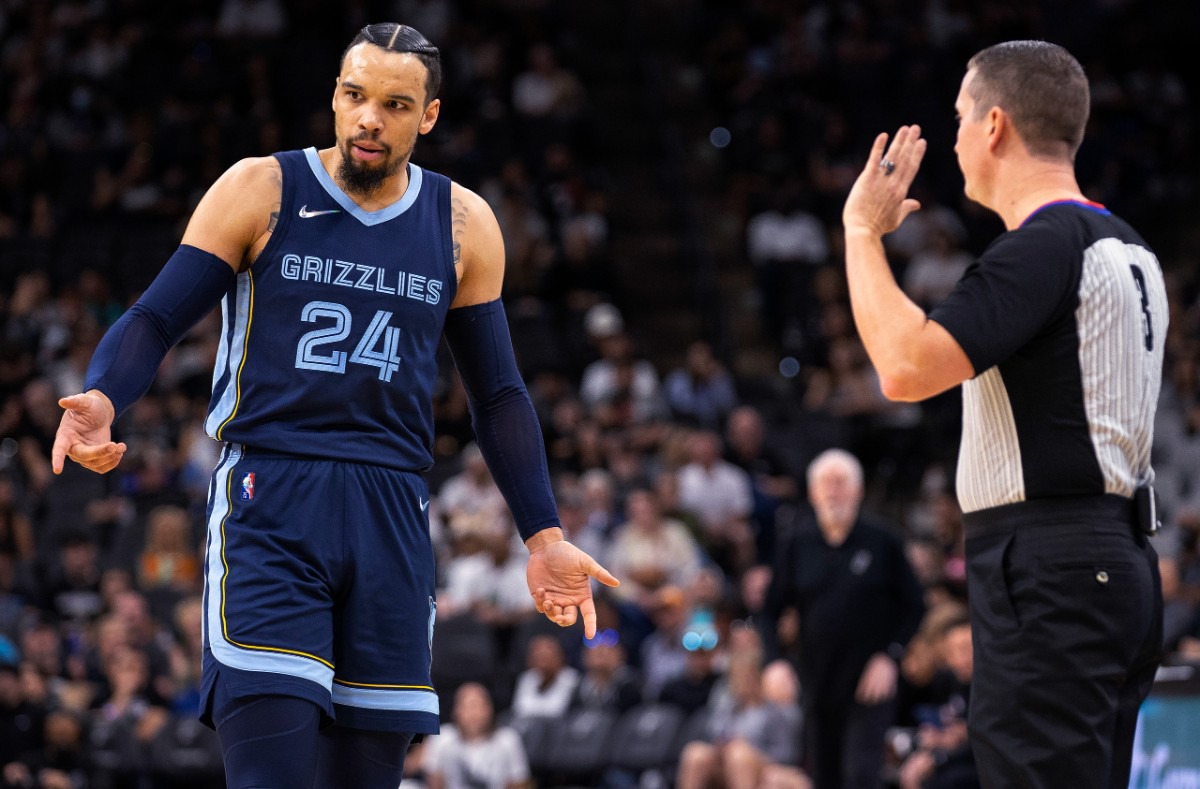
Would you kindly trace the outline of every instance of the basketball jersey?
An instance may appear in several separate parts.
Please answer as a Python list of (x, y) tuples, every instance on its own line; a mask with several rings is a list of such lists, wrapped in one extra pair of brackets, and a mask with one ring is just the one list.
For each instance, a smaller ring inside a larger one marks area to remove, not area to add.
[(216, 362), (206, 432), (215, 439), (282, 453), (370, 463), (412, 471), (427, 469), (432, 463), (433, 420), (431, 399), (437, 373), (437, 352), (447, 311), (457, 289), (452, 250), (449, 178), (408, 164), (409, 185), (401, 200), (373, 213), (363, 210), (330, 178), (314, 148), (274, 154), (282, 169), (281, 211), (271, 238), (253, 265), (239, 274), (222, 302), (223, 332)]

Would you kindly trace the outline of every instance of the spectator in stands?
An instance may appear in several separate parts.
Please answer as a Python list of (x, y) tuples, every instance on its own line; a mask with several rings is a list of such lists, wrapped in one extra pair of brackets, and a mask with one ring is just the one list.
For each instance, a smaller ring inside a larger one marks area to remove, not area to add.
[(900, 789), (978, 789), (980, 783), (967, 735), (967, 716), (970, 681), (973, 671), (972, 641), (970, 623), (964, 613), (942, 623), (937, 638), (941, 661), (951, 676), (954, 686), (949, 699), (938, 711), (937, 717), (922, 724), (917, 735), (917, 747), (899, 768)]
[(3, 766), (0, 774), (10, 787), (24, 789), (74, 789), (87, 786), (89, 757), (84, 735), (84, 726), (81, 713), (64, 707), (49, 711), (45, 719), (43, 744), (35, 750), (25, 753), (18, 759)]
[(147, 517), (145, 547), (139, 558), (139, 586), (143, 591), (160, 590), (181, 594), (197, 590), (200, 577), (200, 563), (192, 539), (192, 524), (185, 510), (179, 506), (163, 505), (151, 511)]
[(572, 698), (570, 707), (601, 709), (622, 713), (639, 703), (642, 699), (640, 681), (633, 669), (628, 666), (624, 647), (616, 630), (603, 628), (593, 639), (585, 639), (582, 660), (584, 669)]
[(529, 68), (517, 76), (513, 84), (513, 103), (517, 111), (523, 115), (535, 118), (552, 118), (569, 119), (579, 111), (583, 97), (583, 87), (576, 76), (558, 63), (554, 48), (545, 43), (539, 43), (530, 48), (528, 58)]
[(435, 501), (440, 515), (448, 523), (461, 514), (484, 514), (489, 517), (498, 517), (507, 510), (507, 506), (495, 483), (477, 444), (471, 443), (464, 448), (461, 454), (463, 468), (461, 472), (447, 479), (439, 491)]
[(769, 676), (762, 669), (760, 652), (754, 648), (733, 653), (723, 683), (715, 692), (709, 703), (710, 712), (703, 739), (688, 743), (681, 754), (677, 786), (681, 789), (702, 789), (708, 785), (733, 789), (760, 787), (811, 789), (812, 784), (798, 766), (798, 744), (800, 740), (800, 711), (796, 696), (795, 680), (790, 667), (783, 663), (774, 663)]
[(693, 649), (687, 650), (684, 667), (682, 673), (667, 681), (658, 693), (657, 700), (662, 703), (678, 707), (689, 717), (706, 707), (711, 697), (713, 689), (722, 676), (717, 669), (718, 651), (716, 642), (701, 640)]
[(689, 651), (684, 647), (683, 638), (692, 612), (682, 588), (674, 586), (664, 586), (657, 593), (649, 612), (655, 629), (641, 644), (640, 666), (643, 677), (643, 693), (646, 698), (654, 698), (671, 680), (684, 675), (690, 662)]
[(580, 678), (579, 671), (567, 664), (562, 644), (556, 635), (543, 634), (534, 636), (527, 646), (527, 669), (518, 676), (511, 707), (514, 715), (518, 717), (560, 717), (568, 708)]
[(19, 505), (16, 498), (16, 491), (13, 479), (7, 474), (0, 474), (0, 555), (6, 555), (12, 562), (32, 563), (35, 558), (35, 545), (31, 521)]
[(198, 594), (180, 600), (175, 606), (173, 615), (174, 637), (169, 653), (170, 677), (170, 687), (163, 687), (165, 699), (171, 712), (176, 715), (191, 718), (199, 715), (201, 708), (201, 664), (203, 648), (202, 622), (203, 612), (202, 599)]
[(45, 709), (26, 698), (21, 685), (19, 670), (19, 654), (14, 644), (0, 635), (0, 770), (25, 754), (41, 747), (44, 730)]
[(752, 518), (756, 542), (756, 554), (759, 561), (765, 561), (775, 546), (775, 515), (781, 504), (794, 500), (798, 493), (797, 481), (788, 464), (780, 453), (766, 442), (767, 429), (760, 411), (752, 405), (740, 405), (730, 413), (725, 432), (726, 449), (725, 459), (742, 469), (750, 476), (753, 496)]
[(469, 542), (473, 547), (461, 551), (444, 565), (445, 588), (439, 591), (439, 615), (452, 616), (467, 612), (476, 619), (499, 629), (507, 629), (535, 614), (528, 603), (529, 595), (525, 573), (525, 561), (519, 550), (514, 550), (514, 533), (507, 514), (497, 517), (481, 514), (473, 516), (459, 516), (454, 527), (461, 540), (460, 549), (465, 549)]
[(755, 552), (754, 541), (749, 519), (753, 508), (753, 494), (750, 477), (745, 471), (722, 459), (722, 442), (717, 433), (700, 431), (692, 435), (688, 444), (689, 462), (679, 470), (679, 499), (681, 507), (694, 511), (702, 525), (706, 550), (728, 574), (734, 574), (753, 562)]
[(690, 344), (686, 352), (684, 365), (671, 371), (664, 380), (664, 395), (672, 416), (682, 423), (709, 430), (721, 430), (728, 414), (738, 403), (732, 375), (716, 357), (710, 344), (701, 340)]
[(755, 267), (762, 313), (764, 337), (771, 343), (781, 343), (788, 320), (804, 321), (804, 304), (797, 310), (797, 301), (806, 298), (813, 269), (825, 262), (830, 250), (827, 229), (818, 217), (805, 208), (807, 197), (802, 183), (794, 182), (772, 191), (772, 204), (750, 218), (746, 228), (747, 255)]
[(928, 245), (913, 255), (906, 268), (903, 283), (904, 290), (915, 303), (927, 310), (946, 298), (974, 258), (956, 244), (951, 231), (936, 225), (931, 231)]
[(622, 585), (612, 591), (613, 596), (647, 610), (652, 606), (654, 596), (663, 585), (688, 586), (699, 568), (701, 551), (688, 530), (677, 521), (663, 517), (656, 496), (652, 491), (643, 488), (634, 490), (625, 500), (629, 520), (615, 529), (606, 557), (607, 564), (622, 580)]
[(493, 703), (488, 691), (480, 684), (472, 682), (462, 685), (455, 694), (452, 723), (442, 725), (440, 734), (427, 738), (423, 747), (422, 764), (428, 789), (517, 789), (530, 786), (530, 771), (526, 753), (518, 733), (507, 727), (495, 727)]
[(108, 658), (104, 667), (108, 690), (107, 694), (97, 700), (98, 704), (92, 711), (89, 729), (89, 740), (93, 748), (105, 754), (100, 766), (103, 775), (112, 785), (119, 786), (135, 783), (144, 761), (143, 746), (151, 741), (168, 722), (169, 714), (164, 708), (155, 706), (150, 702), (148, 661), (143, 653), (129, 646), (121, 646)]
[(590, 408), (627, 404), (630, 410), (629, 417), (634, 423), (642, 423), (661, 416), (663, 412), (658, 372), (649, 360), (636, 356), (632, 338), (622, 330), (613, 330), (608, 333), (594, 334), (601, 357), (584, 368), (579, 392), (584, 404)]
[(43, 580), (40, 607), (65, 620), (83, 622), (99, 614), (102, 604), (99, 589), (101, 575), (99, 564), (99, 548), (89, 529), (79, 528), (64, 533), (61, 538), (57, 564), (50, 571), (49, 577)]

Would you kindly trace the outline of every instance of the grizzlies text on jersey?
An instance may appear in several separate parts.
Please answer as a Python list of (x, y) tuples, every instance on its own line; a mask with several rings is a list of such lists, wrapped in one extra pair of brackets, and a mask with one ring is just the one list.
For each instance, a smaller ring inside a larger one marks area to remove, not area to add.
[(222, 301), (223, 335), (214, 372), (213, 393), (205, 430), (215, 439), (278, 452), (375, 463), (413, 472), (431, 465), (432, 391), (437, 376), (437, 351), (446, 314), (456, 289), (449, 202), (450, 179), (409, 164), (409, 186), (403, 198), (385, 209), (369, 213), (356, 205), (331, 179), (313, 148), (276, 154), (282, 170), (281, 210), (273, 235), (252, 267), (238, 274), (236, 284)]

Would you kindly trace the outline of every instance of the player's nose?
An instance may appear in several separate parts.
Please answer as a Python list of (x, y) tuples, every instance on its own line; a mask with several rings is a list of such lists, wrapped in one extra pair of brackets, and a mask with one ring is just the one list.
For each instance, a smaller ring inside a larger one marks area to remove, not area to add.
[(358, 117), (358, 125), (363, 129), (370, 132), (375, 133), (382, 129), (383, 121), (383, 117), (379, 109), (371, 105), (368, 105), (363, 107)]

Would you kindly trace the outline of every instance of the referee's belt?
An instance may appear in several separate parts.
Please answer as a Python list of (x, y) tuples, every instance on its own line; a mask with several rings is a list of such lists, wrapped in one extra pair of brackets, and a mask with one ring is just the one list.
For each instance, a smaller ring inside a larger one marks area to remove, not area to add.
[(1037, 528), (1065, 522), (1085, 523), (1098, 531), (1136, 534), (1144, 530), (1139, 525), (1138, 507), (1133, 498), (1112, 494), (1047, 498), (1007, 504), (963, 514), (963, 521), (966, 538), (1012, 533), (1024, 529)]

